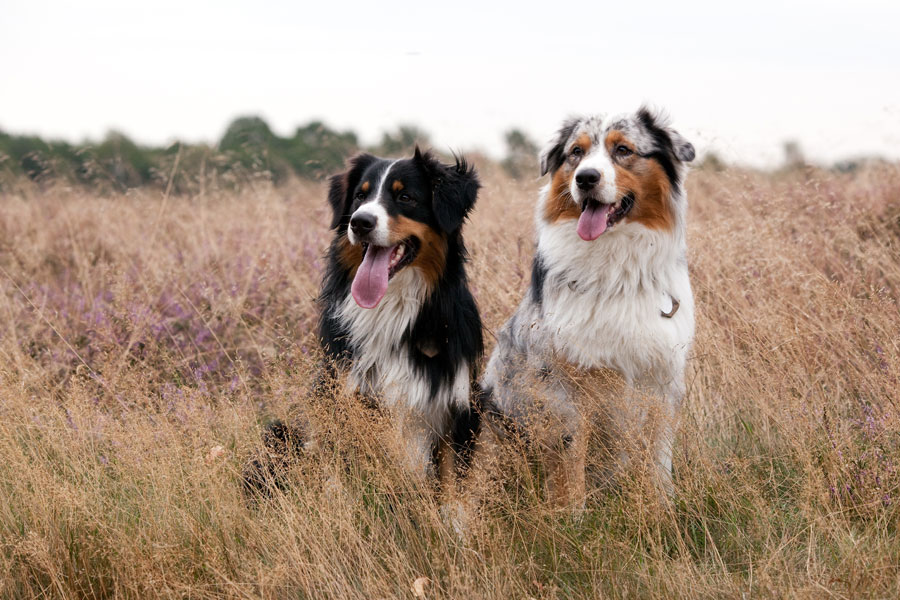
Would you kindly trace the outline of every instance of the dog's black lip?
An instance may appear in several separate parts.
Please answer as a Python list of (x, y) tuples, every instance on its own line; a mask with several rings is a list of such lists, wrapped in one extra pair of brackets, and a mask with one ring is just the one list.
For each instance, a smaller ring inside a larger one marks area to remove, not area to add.
[[(411, 263), (415, 258), (418, 252), (420, 245), (419, 241), (415, 236), (411, 236), (397, 243), (405, 247), (404, 255), (396, 265), (390, 268), (388, 274), (389, 280), (398, 272)], [(367, 252), (370, 245), (368, 242), (361, 242), (361, 246), (363, 251), (363, 256)]]
[(619, 208), (615, 210), (609, 219), (609, 225), (611, 226), (626, 216), (630, 212), (633, 207), (635, 202), (635, 198), (632, 192), (628, 192), (619, 200)]

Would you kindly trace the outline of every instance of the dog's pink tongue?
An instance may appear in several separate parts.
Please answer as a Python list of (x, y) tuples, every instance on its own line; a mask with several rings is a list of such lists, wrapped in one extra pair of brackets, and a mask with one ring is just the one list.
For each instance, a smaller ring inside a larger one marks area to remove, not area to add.
[(591, 202), (585, 207), (580, 216), (578, 221), (577, 230), (578, 235), (585, 241), (592, 241), (604, 233), (607, 227), (607, 215), (612, 206), (599, 204), (595, 202)]
[(394, 247), (378, 247), (370, 244), (366, 251), (362, 262), (357, 271), (351, 286), (351, 293), (358, 305), (363, 308), (375, 308), (385, 294), (388, 286), (390, 258)]

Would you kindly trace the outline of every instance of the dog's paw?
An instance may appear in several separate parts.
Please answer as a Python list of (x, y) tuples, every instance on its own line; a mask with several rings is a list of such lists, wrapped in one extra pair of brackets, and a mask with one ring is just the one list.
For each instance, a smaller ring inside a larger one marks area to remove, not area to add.
[(249, 498), (254, 499), (260, 497), (269, 497), (277, 491), (283, 491), (286, 487), (285, 462), (273, 460), (266, 455), (252, 460), (244, 468), (242, 474), (243, 491)]
[(304, 428), (294, 425), (290, 425), (278, 420), (269, 424), (263, 434), (264, 452), (245, 466), (242, 475), (244, 493), (251, 497), (270, 496), (275, 492), (286, 490), (288, 472), (290, 468), (306, 449), (306, 432)]

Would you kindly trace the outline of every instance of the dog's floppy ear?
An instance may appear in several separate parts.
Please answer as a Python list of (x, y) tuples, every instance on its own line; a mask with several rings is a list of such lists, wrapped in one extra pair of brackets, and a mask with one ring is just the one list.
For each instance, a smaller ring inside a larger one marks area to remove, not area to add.
[(564, 122), (554, 138), (544, 147), (540, 154), (540, 162), (541, 176), (545, 175), (550, 172), (556, 171), (565, 161), (566, 157), (566, 144), (581, 119), (575, 118), (571, 118)]
[(348, 161), (348, 171), (331, 176), (329, 180), (329, 187), (328, 200), (333, 212), (333, 216), (330, 228), (334, 229), (348, 222), (350, 216), (349, 212), (352, 201), (351, 195), (366, 168), (375, 161), (376, 157), (366, 153), (360, 153)]
[(414, 157), (414, 161), (424, 166), (431, 179), (433, 188), (433, 211), (439, 227), (446, 233), (453, 233), (457, 231), (474, 206), (480, 185), (475, 168), (469, 166), (465, 158), (460, 156), (455, 156), (455, 166), (442, 163), (429, 152), (422, 153), (416, 145)]
[(675, 155), (680, 161), (688, 163), (694, 160), (696, 153), (693, 145), (675, 130), (669, 129), (668, 131), (673, 144), (673, 147)]

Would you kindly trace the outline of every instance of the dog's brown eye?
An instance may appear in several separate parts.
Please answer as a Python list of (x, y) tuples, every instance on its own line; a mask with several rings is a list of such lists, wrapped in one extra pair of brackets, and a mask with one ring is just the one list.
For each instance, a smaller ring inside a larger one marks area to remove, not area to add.
[(404, 192), (398, 196), (398, 200), (402, 202), (413, 202), (413, 198), (408, 193)]
[(361, 200), (365, 198), (366, 196), (364, 192), (360, 191), (354, 195), (355, 200)]
[(569, 163), (573, 165), (579, 163), (584, 153), (583, 149), (579, 146), (574, 146), (570, 152), (568, 159)]
[(625, 145), (618, 145), (615, 149), (616, 156), (624, 158), (629, 156), (633, 154), (633, 151)]

